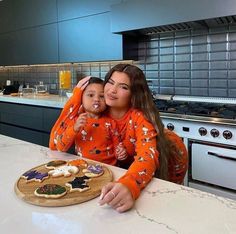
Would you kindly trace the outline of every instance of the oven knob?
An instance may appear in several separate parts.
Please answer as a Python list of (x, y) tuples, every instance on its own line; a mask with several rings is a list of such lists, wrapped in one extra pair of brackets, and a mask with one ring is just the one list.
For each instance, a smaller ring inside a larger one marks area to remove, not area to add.
[(219, 136), (219, 131), (216, 129), (212, 129), (210, 132), (211, 134), (214, 138)]
[(232, 137), (232, 132), (228, 130), (225, 130), (223, 133), (223, 137), (226, 139), (231, 139)]
[(174, 129), (174, 125), (170, 123), (167, 124), (167, 129), (169, 129), (171, 131), (175, 130)]
[(205, 136), (207, 133), (207, 129), (203, 127), (200, 127), (202, 128), (198, 128), (200, 129), (198, 130), (200, 135), (203, 136)]

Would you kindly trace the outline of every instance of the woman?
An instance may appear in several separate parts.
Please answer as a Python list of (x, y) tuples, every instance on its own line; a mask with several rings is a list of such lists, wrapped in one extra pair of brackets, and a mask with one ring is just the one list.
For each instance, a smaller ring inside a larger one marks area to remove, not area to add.
[[(157, 175), (163, 179), (172, 179), (169, 177), (175, 175), (179, 181), (183, 178), (186, 171), (186, 161), (180, 158), (186, 158), (186, 151), (180, 139), (181, 150), (174, 146), (167, 138), (157, 109), (154, 103), (143, 72), (138, 67), (128, 64), (118, 64), (111, 69), (107, 74), (105, 78), (104, 94), (107, 107), (107, 116), (116, 121), (120, 134), (120, 138), (126, 150), (127, 156), (122, 164), (129, 168), (127, 172), (118, 181), (110, 183), (102, 188), (99, 204), (101, 205), (108, 204), (119, 212), (123, 212), (131, 208), (134, 204), (135, 199), (137, 199), (141, 190), (149, 183), (158, 167)], [(88, 82), (88, 77), (79, 82), (74, 91), (73, 97), (79, 90), (83, 90), (86, 86)], [(68, 107), (72, 105), (78, 106), (74, 109), (78, 110), (81, 103), (70, 103)], [(175, 134), (168, 132), (175, 140)], [(168, 174), (168, 169), (172, 172)]]
[[(180, 138), (172, 132), (165, 131), (158, 111), (152, 99), (152, 96), (146, 81), (144, 73), (137, 67), (129, 64), (118, 64), (109, 71), (105, 78), (105, 85), (104, 90), (105, 100), (108, 107), (108, 114), (112, 119), (116, 120), (122, 139), (123, 144), (127, 151), (128, 157), (126, 161), (133, 161), (126, 174), (114, 183), (110, 183), (102, 189), (100, 200), (101, 205), (107, 203), (120, 212), (130, 209), (139, 195), (140, 190), (150, 181), (157, 167), (158, 169), (156, 175), (160, 178), (169, 180), (175, 182), (182, 183), (187, 169), (188, 158), (186, 149)], [(158, 149), (159, 153), (155, 150)]]

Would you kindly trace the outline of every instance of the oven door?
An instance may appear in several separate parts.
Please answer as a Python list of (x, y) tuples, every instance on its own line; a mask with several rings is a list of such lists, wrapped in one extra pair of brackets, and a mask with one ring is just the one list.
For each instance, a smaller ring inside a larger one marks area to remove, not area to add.
[(225, 148), (218, 146), (212, 146), (204, 144), (198, 143), (192, 143), (192, 179), (195, 180), (209, 183), (215, 185), (221, 186), (227, 188), (236, 190), (236, 149)]

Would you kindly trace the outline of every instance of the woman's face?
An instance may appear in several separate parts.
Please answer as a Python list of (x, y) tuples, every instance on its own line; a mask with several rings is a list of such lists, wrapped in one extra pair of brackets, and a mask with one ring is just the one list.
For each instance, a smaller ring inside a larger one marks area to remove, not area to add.
[(130, 105), (131, 97), (131, 84), (130, 79), (126, 73), (115, 71), (110, 78), (106, 84), (104, 88), (104, 92), (106, 104), (111, 107), (123, 109), (127, 109)]

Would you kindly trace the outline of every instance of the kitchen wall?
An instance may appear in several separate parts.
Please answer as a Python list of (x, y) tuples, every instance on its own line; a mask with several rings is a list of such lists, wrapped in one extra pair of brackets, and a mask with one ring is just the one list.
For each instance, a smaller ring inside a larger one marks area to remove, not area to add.
[(190, 30), (179, 32), (175, 32), (163, 33), (156, 35), (146, 37), (139, 40), (139, 62), (140, 66), (145, 72), (148, 79), (152, 81), (152, 86), (157, 93), (164, 94), (203, 96), (226, 97), (236, 98), (236, 26), (227, 27), (215, 28), (203, 30)]

